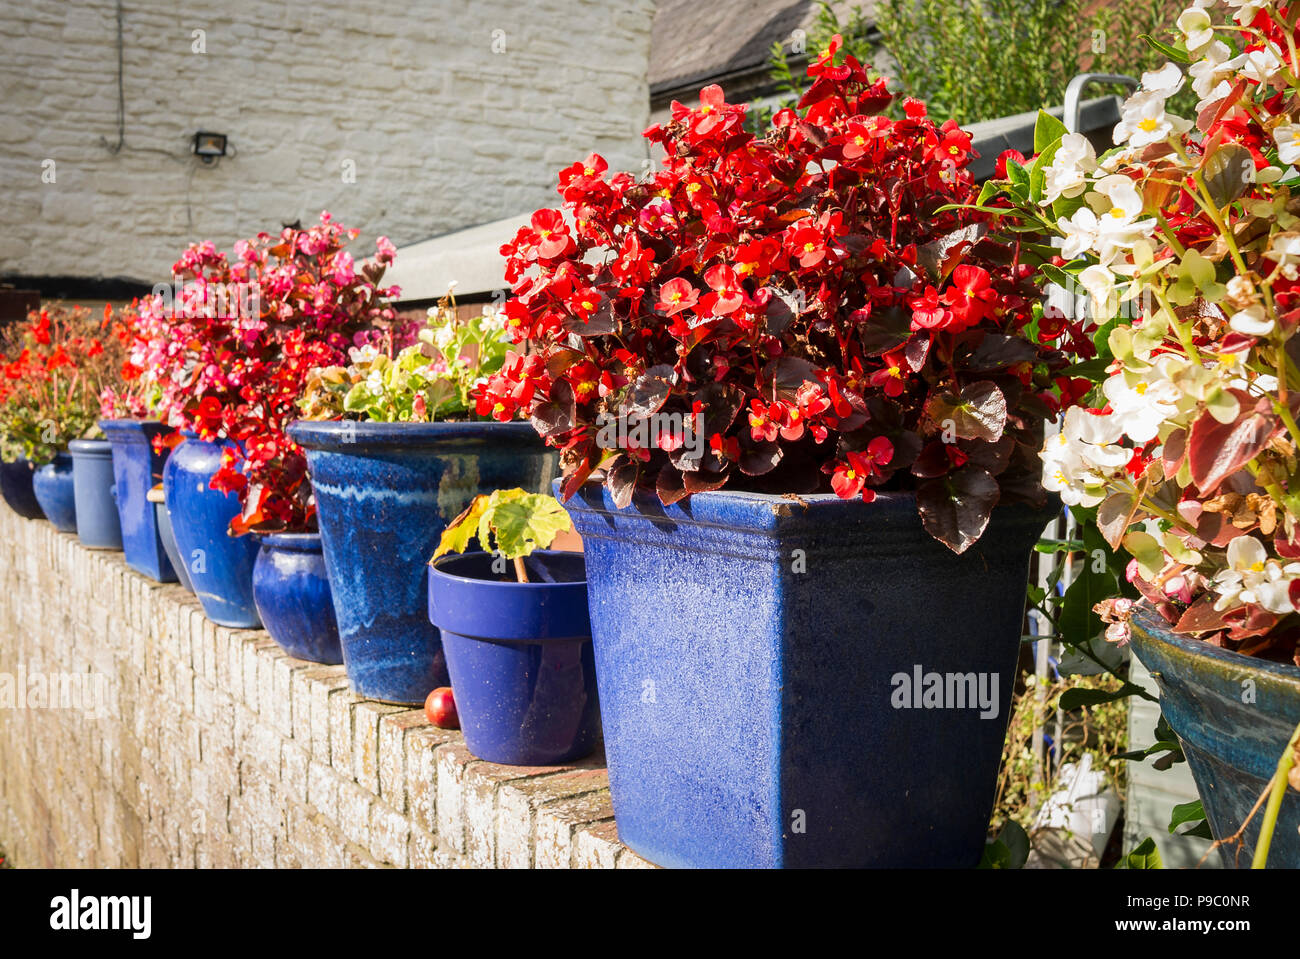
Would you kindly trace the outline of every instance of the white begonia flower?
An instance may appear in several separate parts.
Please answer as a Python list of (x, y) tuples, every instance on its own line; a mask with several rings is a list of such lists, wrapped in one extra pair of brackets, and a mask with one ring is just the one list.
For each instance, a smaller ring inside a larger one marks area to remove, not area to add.
[(1109, 208), (1097, 214), (1097, 236), (1095, 247), (1102, 264), (1109, 264), (1123, 251), (1131, 248), (1135, 242), (1152, 234), (1156, 225), (1154, 218), (1138, 219), (1143, 211), (1143, 200), (1132, 180), (1121, 174), (1113, 174), (1104, 177), (1095, 184), (1095, 193), (1088, 196), (1102, 198), (1109, 203)]
[(1190, 7), (1182, 12), (1175, 23), (1185, 38), (1185, 45), (1189, 55), (1196, 56), (1201, 50), (1212, 42), (1214, 38), (1211, 18), (1203, 9), (1196, 7)]
[(1185, 133), (1193, 127), (1191, 121), (1167, 113), (1165, 109), (1166, 96), (1150, 91), (1142, 91), (1129, 98), (1123, 106), (1120, 122), (1115, 127), (1113, 137), (1116, 144), (1128, 142), (1135, 148), (1161, 142), (1174, 135)]
[(1066, 133), (1051, 162), (1044, 172), (1044, 192), (1043, 205), (1050, 205), (1062, 196), (1070, 198), (1079, 196), (1087, 186), (1087, 174), (1095, 171), (1097, 167), (1095, 151), (1090, 141), (1081, 133)]
[(379, 354), (378, 348), (371, 344), (366, 344), (360, 347), (354, 347), (349, 350), (349, 356), (353, 364), (358, 365), (367, 364), (374, 361)]
[(434, 333), (434, 343), (440, 349), (445, 349), (450, 343), (454, 337), (455, 332), (451, 325), (438, 327)]
[(1283, 63), (1275, 47), (1270, 44), (1262, 49), (1249, 51), (1225, 63), (1225, 67), (1237, 72), (1249, 79), (1264, 84), (1282, 69)]
[(1143, 374), (1122, 372), (1109, 377), (1103, 384), (1102, 389), (1124, 434), (1136, 443), (1143, 444), (1155, 439), (1163, 423), (1178, 415), (1183, 395), (1170, 377), (1180, 360), (1173, 355), (1163, 354), (1150, 370)]
[(1098, 219), (1095, 213), (1087, 206), (1083, 206), (1071, 217), (1058, 219), (1058, 226), (1064, 234), (1064, 240), (1061, 249), (1061, 256), (1068, 261), (1073, 259), (1094, 248), (1099, 236)]
[(1115, 277), (1111, 270), (1099, 264), (1094, 264), (1081, 271), (1078, 275), (1078, 281), (1091, 296), (1093, 313), (1099, 325), (1109, 319), (1113, 311), (1112, 299), (1115, 291)]
[(1267, 258), (1281, 265), (1281, 274), (1287, 279), (1293, 281), (1297, 279), (1300, 273), (1297, 268), (1300, 264), (1300, 235), (1275, 237), (1268, 251)]
[(1267, 4), (1261, 0), (1226, 0), (1227, 7), (1238, 8), (1233, 17), (1236, 22), (1245, 25), (1253, 21), (1258, 14)]
[(1215, 40), (1204, 52), (1203, 58), (1189, 67), (1188, 73), (1192, 78), (1192, 90), (1204, 101), (1210, 99), (1216, 88), (1226, 83), (1226, 78), (1233, 72), (1225, 66), (1231, 54), (1230, 48), (1223, 41)]
[(1043, 463), (1042, 482), (1046, 488), (1060, 494), (1063, 501), (1071, 505), (1094, 506), (1106, 497), (1108, 481), (1124, 469), (1132, 455), (1132, 451), (1116, 444), (1120, 435), (1118, 425), (1113, 416), (1092, 414), (1079, 407), (1072, 407), (1065, 416), (1061, 431), (1056, 435), (1047, 439), (1040, 454)]
[(1264, 304), (1254, 304), (1233, 314), (1229, 318), (1229, 325), (1232, 330), (1243, 335), (1259, 337), (1268, 336), (1274, 331), (1275, 321), (1267, 315)]
[(1228, 568), (1217, 574), (1212, 582), (1212, 587), (1219, 596), (1214, 609), (1221, 611), (1244, 604), (1258, 605), (1270, 612), (1280, 615), (1296, 611), (1289, 594), (1290, 583), (1300, 577), (1300, 563), (1283, 564), (1276, 559), (1270, 558), (1263, 544), (1253, 536), (1243, 535), (1232, 539), (1227, 548)]
[(1287, 166), (1300, 160), (1300, 124), (1284, 124), (1274, 129), (1273, 136), (1277, 145), (1279, 161)]
[(1181, 69), (1175, 64), (1167, 61), (1163, 66), (1156, 70), (1144, 72), (1141, 77), (1141, 89), (1163, 99), (1167, 99), (1172, 96), (1183, 86), (1184, 78)]
[(382, 370), (374, 369), (367, 374), (365, 381), (366, 388), (369, 393), (375, 396), (381, 395), (384, 391), (384, 378)]

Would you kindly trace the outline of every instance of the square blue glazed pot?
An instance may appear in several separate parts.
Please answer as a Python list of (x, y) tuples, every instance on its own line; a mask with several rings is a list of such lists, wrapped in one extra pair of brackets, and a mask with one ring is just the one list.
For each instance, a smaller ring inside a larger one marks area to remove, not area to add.
[[(794, 498), (723, 491), (699, 494), (670, 508), (639, 494), (628, 508), (617, 509), (605, 488), (589, 483), (565, 504), (584, 542), (599, 695), (614, 809), (621, 840), (653, 863), (676, 867), (944, 867), (977, 865), (984, 845), (1007, 723), (1022, 628), (1030, 550), (1056, 510), (1013, 505), (997, 509), (982, 540), (958, 557), (923, 531), (912, 494), (884, 494), (871, 504), (825, 495)], [(930, 673), (940, 676), (939, 698), (922, 695)]]
[(410, 423), (299, 421), (291, 426), (288, 435), (306, 451), (329, 582), (336, 613), (343, 658), (352, 690), (363, 698), (418, 706), (432, 689), (449, 683), (438, 631), (428, 620), (427, 565), (447, 524), (468, 506), (475, 496), (503, 488), (545, 489), (554, 473), (557, 459), (527, 422)]
[[(1242, 655), (1172, 631), (1155, 611), (1139, 606), (1131, 620), (1133, 651), (1159, 686), (1161, 711), (1179, 738), (1214, 837), (1227, 839), (1238, 831), (1269, 783), (1293, 731), (1300, 722), (1300, 668)], [(1270, 845), (1268, 867), (1300, 868), (1300, 799), (1290, 790), (1286, 791)], [(1229, 868), (1250, 866), (1263, 817), (1257, 813), (1246, 828), (1242, 846), (1218, 846), (1222, 863)]]

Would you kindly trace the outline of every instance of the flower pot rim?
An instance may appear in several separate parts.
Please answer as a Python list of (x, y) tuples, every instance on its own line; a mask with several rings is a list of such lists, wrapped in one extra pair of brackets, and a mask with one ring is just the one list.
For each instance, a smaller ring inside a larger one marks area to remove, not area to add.
[[(618, 508), (604, 483), (588, 480), (568, 500), (560, 499), (563, 506), (583, 512), (606, 516), (632, 517), (654, 522), (668, 522), (685, 525), (737, 527), (773, 532), (794, 530), (809, 525), (822, 526), (837, 519), (854, 522), (867, 518), (883, 519), (888, 518), (921, 526), (915, 491), (880, 492), (872, 502), (865, 502), (859, 498), (843, 499), (834, 493), (800, 494), (773, 494), (724, 489), (697, 493), (671, 506), (664, 506), (654, 494), (637, 489), (629, 506)], [(1059, 499), (1049, 492), (1047, 503), (1040, 508), (1021, 503), (1002, 504), (992, 510), (994, 518), (1014, 510), (1045, 525), (1060, 507)], [(553, 493), (559, 498), (562, 478), (553, 481)]]
[(167, 426), (161, 421), (155, 418), (119, 417), (115, 418), (102, 418), (96, 421), (101, 430), (120, 429), (142, 425), (152, 425)]
[(68, 446), (68, 452), (73, 455), (79, 454), (83, 455), (100, 456), (106, 453), (111, 454), (111, 441), (107, 439), (88, 439), (82, 438), (69, 441)]
[(1290, 688), (1295, 695), (1300, 696), (1300, 667), (1261, 658), (1253, 657), (1212, 645), (1202, 640), (1176, 634), (1158, 613), (1143, 602), (1134, 606), (1132, 619), (1138, 628), (1134, 633), (1133, 641), (1136, 646), (1146, 642), (1162, 644), (1193, 664), (1194, 672), (1190, 671), (1183, 678), (1191, 681), (1212, 671), (1234, 682), (1240, 680), (1240, 671), (1247, 670), (1268, 674), (1270, 680)]
[(288, 432), (291, 439), (306, 449), (339, 452), (385, 448), (404, 449), (420, 443), (434, 444), (448, 441), (507, 440), (526, 442), (530, 445), (540, 445), (542, 440), (530, 423), (525, 421), (499, 422), (495, 421), (439, 422), (428, 423), (337, 420), (299, 420), (290, 425)]
[[(489, 555), (485, 550), (472, 550), (462, 553), (445, 555), (429, 562), (430, 576), (446, 582), (483, 584), (496, 588), (513, 588), (523, 591), (533, 591), (543, 588), (559, 589), (581, 586), (585, 588), (588, 582), (586, 578), (559, 582), (526, 582), (490, 580), (472, 576), (460, 575), (446, 571), (445, 566)], [(559, 556), (584, 556), (576, 551), (535, 549), (531, 555), (548, 557)]]
[(285, 532), (254, 534), (258, 536), (262, 546), (281, 550), (318, 553), (322, 552), (322, 540), (319, 532), (305, 531)]

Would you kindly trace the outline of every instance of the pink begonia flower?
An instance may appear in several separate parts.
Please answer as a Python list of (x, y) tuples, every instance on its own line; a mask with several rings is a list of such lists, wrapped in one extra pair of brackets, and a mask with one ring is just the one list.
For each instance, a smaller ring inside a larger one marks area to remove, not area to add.
[(381, 264), (386, 266), (393, 262), (396, 254), (396, 248), (387, 236), (380, 236), (376, 241), (377, 255), (376, 259)]
[(332, 278), (337, 285), (342, 286), (350, 285), (355, 280), (354, 263), (352, 255), (346, 251), (341, 251), (333, 258), (332, 269)]

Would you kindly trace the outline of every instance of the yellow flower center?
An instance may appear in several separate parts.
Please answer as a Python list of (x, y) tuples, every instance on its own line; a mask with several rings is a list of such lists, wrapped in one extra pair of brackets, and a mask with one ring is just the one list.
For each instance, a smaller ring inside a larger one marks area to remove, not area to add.
[(1110, 216), (1115, 219), (1123, 219), (1126, 215), (1122, 208), (1115, 206), (1109, 212)]
[(1144, 382), (1140, 382), (1134, 387), (1134, 391), (1140, 396), (1144, 395), (1148, 388), (1148, 384)]
[(1255, 562), (1248, 568), (1252, 572), (1258, 573), (1264, 571), (1264, 562)]
[(852, 480), (856, 478), (856, 473), (853, 469), (849, 469), (845, 474), (847, 479)]
[(1158, 126), (1156, 118), (1146, 117), (1138, 122), (1138, 128), (1145, 132), (1151, 132)]

